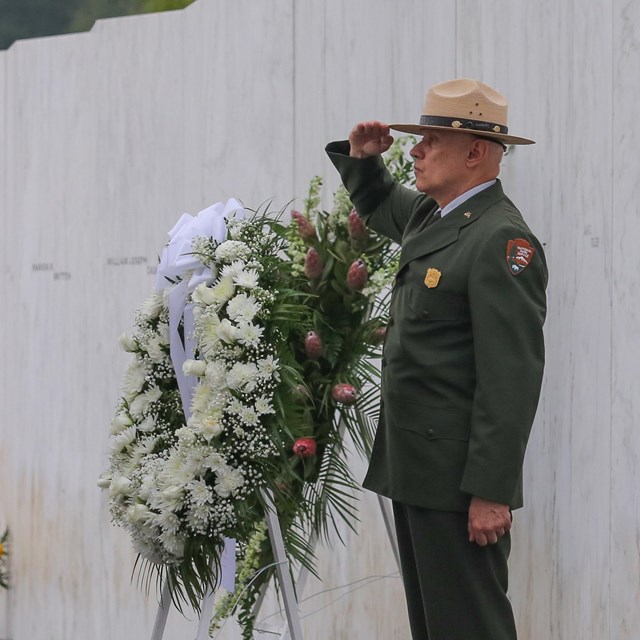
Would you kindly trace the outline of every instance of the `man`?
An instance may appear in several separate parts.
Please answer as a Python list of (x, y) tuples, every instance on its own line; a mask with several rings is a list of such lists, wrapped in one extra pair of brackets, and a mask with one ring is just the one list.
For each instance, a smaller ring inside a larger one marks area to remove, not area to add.
[[(365, 487), (392, 499), (413, 640), (514, 640), (517, 634), (507, 591), (507, 561), (510, 549), (511, 510), (522, 507), (522, 469), (524, 453), (538, 401), (544, 364), (543, 325), (546, 310), (545, 293), (548, 273), (542, 248), (497, 180), (505, 144), (529, 144), (533, 141), (508, 134), (506, 99), (494, 89), (475, 80), (463, 79), (436, 84), (428, 91), (419, 125), (390, 125), (375, 121), (357, 124), (346, 142), (329, 143), (326, 150), (339, 172), (357, 210), (368, 226), (401, 244), (400, 266), (394, 286), (382, 363), (382, 409)], [(418, 192), (401, 187), (388, 175), (380, 156), (392, 144), (390, 129), (419, 134), (424, 137), (412, 150)]]

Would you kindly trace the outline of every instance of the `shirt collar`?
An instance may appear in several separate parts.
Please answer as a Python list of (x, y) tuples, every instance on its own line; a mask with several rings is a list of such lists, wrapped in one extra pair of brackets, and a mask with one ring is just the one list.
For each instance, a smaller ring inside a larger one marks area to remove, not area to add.
[(445, 216), (456, 208), (475, 195), (488, 188), (496, 183), (496, 179), (494, 179), (480, 184), (468, 190), (456, 198), (440, 210), (441, 217)]

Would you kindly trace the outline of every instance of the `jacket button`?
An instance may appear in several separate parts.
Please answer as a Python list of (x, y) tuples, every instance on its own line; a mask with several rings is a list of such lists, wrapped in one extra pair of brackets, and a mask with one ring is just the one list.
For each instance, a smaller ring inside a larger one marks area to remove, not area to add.
[(423, 311), (422, 314), (424, 318), (429, 318), (430, 316), (430, 312), (428, 311)]
[(429, 428), (427, 431), (427, 435), (429, 438), (433, 438), (435, 437), (435, 433), (433, 428)]

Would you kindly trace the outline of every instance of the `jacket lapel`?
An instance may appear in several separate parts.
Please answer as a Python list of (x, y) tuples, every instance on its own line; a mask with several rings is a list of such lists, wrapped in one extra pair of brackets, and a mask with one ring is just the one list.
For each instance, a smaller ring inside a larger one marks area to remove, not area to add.
[(463, 203), (437, 222), (420, 227), (414, 232), (409, 232), (403, 241), (399, 269), (400, 271), (411, 261), (450, 245), (458, 239), (460, 229), (480, 218), (486, 209), (504, 197), (501, 184), (498, 179), (495, 184), (479, 193)]

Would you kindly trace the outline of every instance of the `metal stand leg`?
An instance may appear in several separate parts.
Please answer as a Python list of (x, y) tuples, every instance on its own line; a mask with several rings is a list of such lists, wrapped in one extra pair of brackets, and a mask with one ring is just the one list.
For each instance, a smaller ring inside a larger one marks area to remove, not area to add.
[(399, 552), (391, 503), (389, 499), (383, 496), (377, 495), (388, 536), (400, 575), (402, 576)]
[(302, 631), (298, 609), (298, 604), (295, 592), (288, 559), (285, 552), (283, 539), (279, 521), (272, 496), (268, 491), (263, 489), (261, 492), (267, 509), (266, 518), (272, 548), (276, 563), (276, 572), (282, 590), (282, 594), (288, 625), (288, 630), (293, 640), (303, 640)]
[(159, 608), (157, 613), (153, 630), (151, 640), (161, 640), (163, 636), (165, 628), (169, 610), (171, 603), (171, 591), (168, 576), (164, 583), (161, 594), (161, 599), (159, 604)]

